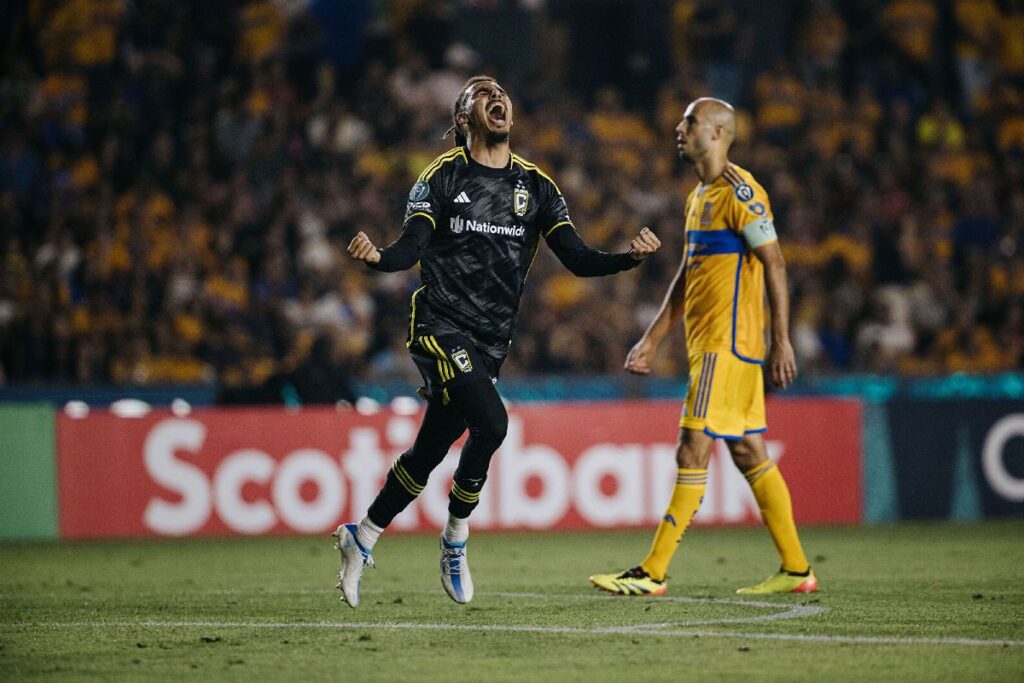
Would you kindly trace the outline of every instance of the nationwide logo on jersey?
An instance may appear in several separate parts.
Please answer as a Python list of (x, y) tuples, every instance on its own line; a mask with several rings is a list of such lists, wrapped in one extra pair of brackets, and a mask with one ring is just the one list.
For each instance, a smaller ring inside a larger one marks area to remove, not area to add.
[(520, 181), (514, 191), (514, 211), (517, 216), (525, 216), (529, 201), (529, 191), (524, 187)]
[(451, 355), (452, 359), (463, 373), (470, 373), (473, 369), (472, 363), (467, 351), (461, 348), (457, 348)]
[(736, 186), (734, 191), (736, 196), (740, 201), (747, 202), (754, 198), (754, 190), (748, 183), (741, 183)]
[(494, 224), (484, 221), (480, 222), (471, 220), (467, 220), (459, 216), (454, 216), (450, 218), (450, 230), (455, 234), (460, 234), (466, 231), (515, 237), (522, 237), (525, 233), (525, 226), (503, 226)]

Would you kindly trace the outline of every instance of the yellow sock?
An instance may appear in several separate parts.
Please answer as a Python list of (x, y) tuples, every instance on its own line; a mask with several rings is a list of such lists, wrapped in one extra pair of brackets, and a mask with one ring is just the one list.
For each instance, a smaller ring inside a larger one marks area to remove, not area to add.
[(782, 559), (782, 568), (786, 571), (802, 573), (808, 570), (809, 565), (799, 540), (793, 516), (791, 498), (785, 481), (778, 468), (770, 461), (765, 461), (744, 473), (758, 503), (765, 523)]
[(652, 578), (659, 581), (664, 580), (670, 563), (683, 534), (699, 508), (707, 482), (707, 469), (678, 469), (676, 485), (665, 514), (657, 529), (649, 554), (640, 565)]

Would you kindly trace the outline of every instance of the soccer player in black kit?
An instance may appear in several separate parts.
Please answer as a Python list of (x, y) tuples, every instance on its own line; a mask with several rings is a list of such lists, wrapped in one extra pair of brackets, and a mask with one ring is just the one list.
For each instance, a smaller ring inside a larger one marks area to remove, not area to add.
[(359, 582), (365, 565), (372, 565), (371, 550), (384, 529), (422, 491), (432, 470), (443, 460), (452, 444), (468, 429), (470, 435), (462, 451), (449, 496), (449, 519), (441, 538), (441, 576), (443, 588), (457, 604), (472, 600), (473, 586), (466, 558), (469, 515), (478, 503), (491, 458), (505, 438), (509, 417), (494, 384), (509, 348), (526, 279), (542, 238), (566, 267), (577, 276), (607, 275), (633, 268), (661, 246), (655, 234), (646, 227), (631, 242), (630, 252), (610, 254), (589, 248), (577, 233), (557, 184), (538, 167), (510, 152), (509, 133), (513, 123), (513, 105), (504, 89), (490, 76), (472, 76), (454, 103), (452, 128), (457, 146), (428, 165), (410, 191), (402, 236), (386, 248), (377, 249), (362, 231), (351, 241), (347, 253), (376, 270), (390, 272), (421, 266), (422, 286), (412, 294), (407, 346), (425, 382), (426, 412), (414, 445), (397, 459), (363, 521), (340, 525), (335, 533), (341, 555), (340, 587), (343, 600), (355, 608), (359, 603)]

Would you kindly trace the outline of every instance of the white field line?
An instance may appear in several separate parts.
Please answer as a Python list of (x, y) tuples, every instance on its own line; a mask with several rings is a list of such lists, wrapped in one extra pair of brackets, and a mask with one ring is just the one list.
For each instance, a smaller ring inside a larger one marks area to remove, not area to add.
[[(653, 624), (636, 625), (631, 628), (644, 629), (652, 629), (689, 626), (771, 622), (812, 616), (829, 611), (827, 607), (800, 605), (790, 605), (785, 603), (721, 598), (674, 596), (633, 596), (627, 597), (608, 594), (555, 594), (524, 592), (487, 592), (485, 596), (518, 599), (532, 599), (552, 601), (574, 600), (591, 601), (610, 601), (647, 600), (655, 602), (668, 602), (702, 604), (714, 604), (782, 610), (775, 613), (744, 617), (726, 617), (711, 619), (675, 621)], [(268, 595), (288, 594), (295, 595), (337, 594), (337, 590), (331, 591), (324, 589), (308, 589), (292, 591), (260, 591), (259, 594)], [(441, 591), (418, 591), (403, 591), (407, 594), (430, 595), (441, 595)], [(361, 591), (363, 596), (374, 594), (385, 594), (384, 589)], [(226, 594), (236, 594), (244, 591), (232, 590), (221, 591)]]
[[(386, 622), (329, 622), (191, 621), (83, 621), (24, 623), (9, 625), (21, 629), (70, 628), (235, 628), (272, 629), (406, 630), (558, 634), (728, 638), (746, 640), (764, 640), (884, 645), (916, 645), (1012, 647), (1024, 646), (1023, 640), (997, 639), (990, 640), (952, 637), (912, 637), (855, 635), (851, 636), (742, 632), (681, 628), (687, 626), (776, 621), (812, 616), (829, 610), (825, 607), (736, 599), (675, 596), (638, 598), (647, 601), (701, 604), (716, 604), (782, 610), (777, 612), (749, 617), (727, 617), (715, 620), (678, 621), (624, 626), (593, 627), (481, 624), (477, 625), (434, 623)], [(552, 601), (567, 600), (593, 600), (610, 601), (639, 599), (607, 595), (570, 594), (566, 595), (520, 592), (496, 592), (486, 594), (495, 597)], [(325, 590), (300, 590), (296, 591), (260, 591), (265, 594), (326, 594), (334, 591)], [(407, 593), (432, 595), (440, 591), (405, 591)], [(364, 593), (383, 594), (381, 589)]]
[(746, 640), (767, 640), (858, 644), (891, 645), (985, 646), (994, 647), (1024, 646), (1024, 640), (985, 640), (981, 639), (872, 636), (841, 636), (736, 632), (694, 629), (672, 630), (653, 630), (649, 627), (626, 626), (585, 628), (562, 626), (506, 625), (486, 624), (476, 625), (433, 623), (373, 622), (360, 623), (328, 622), (180, 621), (73, 621), (67, 622), (29, 623), (13, 624), (15, 628), (27, 629), (34, 628), (212, 628), (375, 630), (414, 630), (441, 631), (595, 635), (728, 638)]
[[(742, 623), (753, 623), (778, 621), (812, 616), (829, 611), (827, 607), (788, 604), (771, 602), (721, 598), (709, 598), (678, 596), (653, 596), (646, 599), (651, 601), (702, 604), (714, 604), (782, 610), (774, 613), (747, 617), (725, 617), (714, 619), (675, 621), (655, 624), (636, 625), (629, 628), (644, 629), (658, 629), (672, 627)], [(499, 592), (490, 594), (494, 596), (521, 599), (562, 600), (594, 600), (611, 601), (635, 599), (636, 596), (595, 595), (581, 594), (560, 595), (536, 593)]]
[[(550, 601), (600, 601), (607, 602), (644, 600), (648, 601), (699, 604), (713, 604), (775, 610), (779, 610), (772, 613), (743, 617), (725, 617), (695, 620), (676, 620), (668, 622), (632, 625), (628, 628), (643, 629), (662, 629), (672, 627), (772, 622), (814, 616), (828, 611), (827, 607), (749, 600), (721, 598), (676, 596), (634, 596), (626, 597), (607, 594), (554, 594), (527, 592), (487, 592), (488, 597)], [(319, 589), (282, 590), (258, 591), (256, 595), (337, 595), (337, 590)], [(441, 596), (441, 591), (418, 591), (401, 591), (406, 594)], [(249, 591), (230, 590), (214, 591), (215, 594), (232, 595)], [(385, 590), (362, 591), (363, 596), (374, 594), (385, 594)]]

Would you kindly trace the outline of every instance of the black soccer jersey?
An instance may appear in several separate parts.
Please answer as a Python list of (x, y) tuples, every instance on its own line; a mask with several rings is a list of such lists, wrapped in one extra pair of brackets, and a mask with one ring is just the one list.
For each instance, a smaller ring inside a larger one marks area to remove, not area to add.
[(466, 147), (458, 147), (438, 157), (422, 173), (409, 194), (402, 239), (381, 251), (381, 262), (372, 267), (388, 271), (411, 267), (418, 257), (423, 285), (412, 295), (409, 339), (424, 335), (460, 333), (468, 336), (499, 366), (507, 354), (527, 276), (542, 236), (569, 270), (579, 275), (604, 275), (631, 268), (639, 263), (627, 254), (608, 254), (585, 247), (573, 226), (564, 199), (554, 182), (541, 169), (512, 153), (508, 167), (488, 168), (471, 159)]

